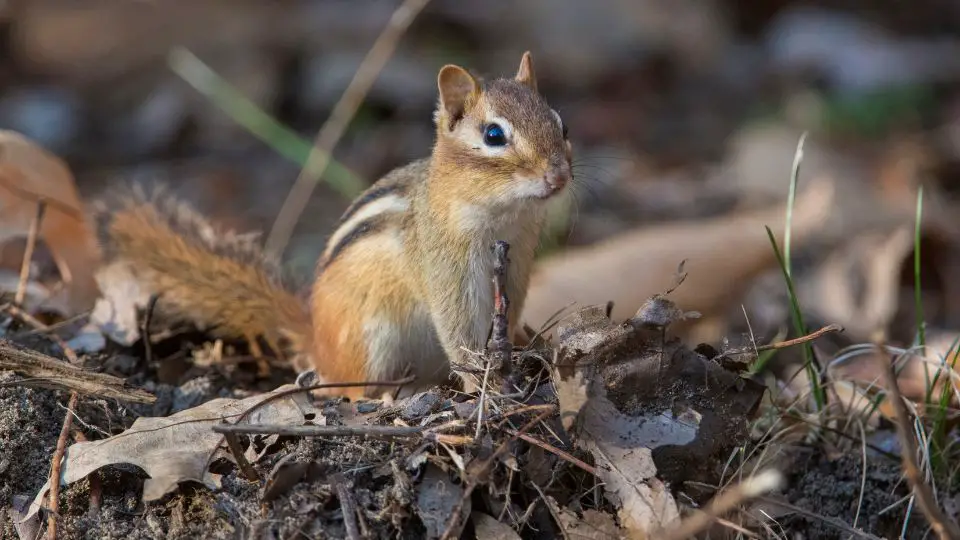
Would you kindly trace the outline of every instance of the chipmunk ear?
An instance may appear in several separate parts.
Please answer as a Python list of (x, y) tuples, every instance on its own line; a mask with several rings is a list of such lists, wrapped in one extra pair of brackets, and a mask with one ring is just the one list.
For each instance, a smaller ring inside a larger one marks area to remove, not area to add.
[(533, 65), (531, 52), (527, 51), (523, 55), (521, 61), (516, 77), (516, 80), (521, 83), (526, 85), (536, 92), (537, 86)]
[(446, 127), (452, 130), (457, 122), (463, 117), (469, 107), (475, 103), (480, 93), (480, 86), (478, 82), (467, 70), (455, 65), (446, 65), (440, 71), (438, 77), (438, 86), (440, 97), (440, 108), (438, 118), (439, 122), (445, 115), (447, 123)]

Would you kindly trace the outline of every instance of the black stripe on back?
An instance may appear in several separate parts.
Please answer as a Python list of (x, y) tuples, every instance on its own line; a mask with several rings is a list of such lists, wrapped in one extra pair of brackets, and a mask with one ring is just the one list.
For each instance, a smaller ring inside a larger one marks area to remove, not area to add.
[(346, 222), (363, 207), (372, 202), (383, 197), (394, 193), (398, 193), (402, 194), (405, 190), (403, 185), (399, 183), (394, 183), (371, 189), (358, 197), (347, 209), (341, 217), (338, 223), (338, 226)]
[(382, 230), (387, 221), (383, 215), (377, 215), (360, 222), (332, 248), (329, 252), (329, 256), (324, 259), (321, 264), (320, 271), (322, 271), (335, 261), (339, 254), (340, 254), (352, 244), (371, 234), (376, 234)]

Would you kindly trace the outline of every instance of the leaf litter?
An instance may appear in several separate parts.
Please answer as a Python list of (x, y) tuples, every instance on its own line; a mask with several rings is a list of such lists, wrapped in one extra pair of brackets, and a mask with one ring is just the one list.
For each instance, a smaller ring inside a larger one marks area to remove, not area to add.
[[(287, 385), (239, 399), (216, 398), (165, 417), (139, 417), (126, 429), (107, 438), (69, 445), (63, 461), (61, 483), (71, 497), (71, 487), (89, 476), (134, 465), (146, 475), (136, 508), (152, 509), (207, 492), (219, 498), (254, 498), (255, 506), (232, 503), (239, 515), (218, 515), (216, 537), (228, 537), (237, 532), (280, 534), (293, 528), (314, 531), (321, 537), (343, 535), (347, 517), (336, 511), (338, 482), (348, 476), (358, 510), (355, 524), (375, 537), (389, 536), (441, 538), (487, 530), (492, 538), (528, 537), (533, 530), (550, 531), (568, 538), (644, 537), (675, 524), (682, 516), (671, 487), (693, 477), (712, 476), (732, 449), (746, 442), (748, 422), (764, 388), (665, 337), (661, 325), (644, 325), (638, 317), (619, 324), (607, 318), (602, 308), (586, 308), (560, 321), (556, 347), (546, 343), (514, 352), (515, 369), (522, 374), (527, 391), (521, 396), (501, 396), (492, 391), (486, 396), (481, 439), (475, 439), (478, 400), (439, 388), (387, 405), (377, 401), (315, 401), (305, 392), (291, 394), (243, 414), (267, 398), (298, 387)], [(358, 430), (407, 426), (419, 430), (409, 437), (329, 435), (312, 438), (268, 433), (243, 435), (242, 456), (255, 469), (259, 481), (245, 479), (234, 456), (213, 427), (239, 421), (246, 425), (352, 427)], [(37, 518), (45, 505), (49, 482), (31, 496), (33, 502), (20, 516), (22, 524)], [(465, 498), (465, 487), (472, 483), (486, 487)], [(265, 504), (268, 518), (246, 512)], [(522, 427), (539, 414), (544, 418), (524, 433)], [(461, 515), (451, 529), (451, 514)], [(496, 453), (501, 444), (509, 451)]]

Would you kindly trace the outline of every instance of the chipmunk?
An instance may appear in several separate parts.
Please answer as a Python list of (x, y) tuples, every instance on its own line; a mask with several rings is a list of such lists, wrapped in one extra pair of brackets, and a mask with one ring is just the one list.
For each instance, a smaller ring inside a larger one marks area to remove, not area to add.
[[(246, 337), (253, 345), (260, 336), (274, 349), (291, 349), (296, 369), (313, 368), (324, 382), (395, 380), (412, 373), (416, 380), (401, 392), (401, 396), (448, 381), (452, 365), (463, 364), (471, 351), (483, 350), (490, 328), (493, 310), (492, 244), (501, 239), (511, 244), (507, 282), (511, 335), (515, 334), (545, 216), (545, 204), (572, 180), (572, 150), (563, 120), (538, 92), (531, 53), (525, 52), (515, 77), (482, 81), (460, 66), (446, 65), (438, 73), (439, 101), (434, 115), (436, 138), (431, 156), (393, 170), (356, 198), (343, 214), (319, 260), (308, 303), (284, 286), (275, 263), (265, 260), (249, 239), (220, 234), (197, 213), (171, 200), (159, 200), (140, 191), (121, 198), (119, 210), (100, 205), (99, 234), (107, 259), (126, 263), (147, 288), (161, 294), (157, 307), (169, 314), (212, 326), (224, 336)], [(337, 394), (353, 399), (383, 395), (387, 388), (336, 388), (319, 394)], [(461, 378), (465, 391), (476, 389), (465, 377)]]

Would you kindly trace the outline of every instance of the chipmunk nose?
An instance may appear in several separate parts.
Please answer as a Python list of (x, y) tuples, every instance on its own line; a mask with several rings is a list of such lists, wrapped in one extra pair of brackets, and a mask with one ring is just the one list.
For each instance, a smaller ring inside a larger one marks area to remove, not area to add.
[(545, 175), (545, 180), (553, 191), (558, 191), (564, 188), (571, 179), (571, 172), (569, 166), (565, 165), (551, 167)]

